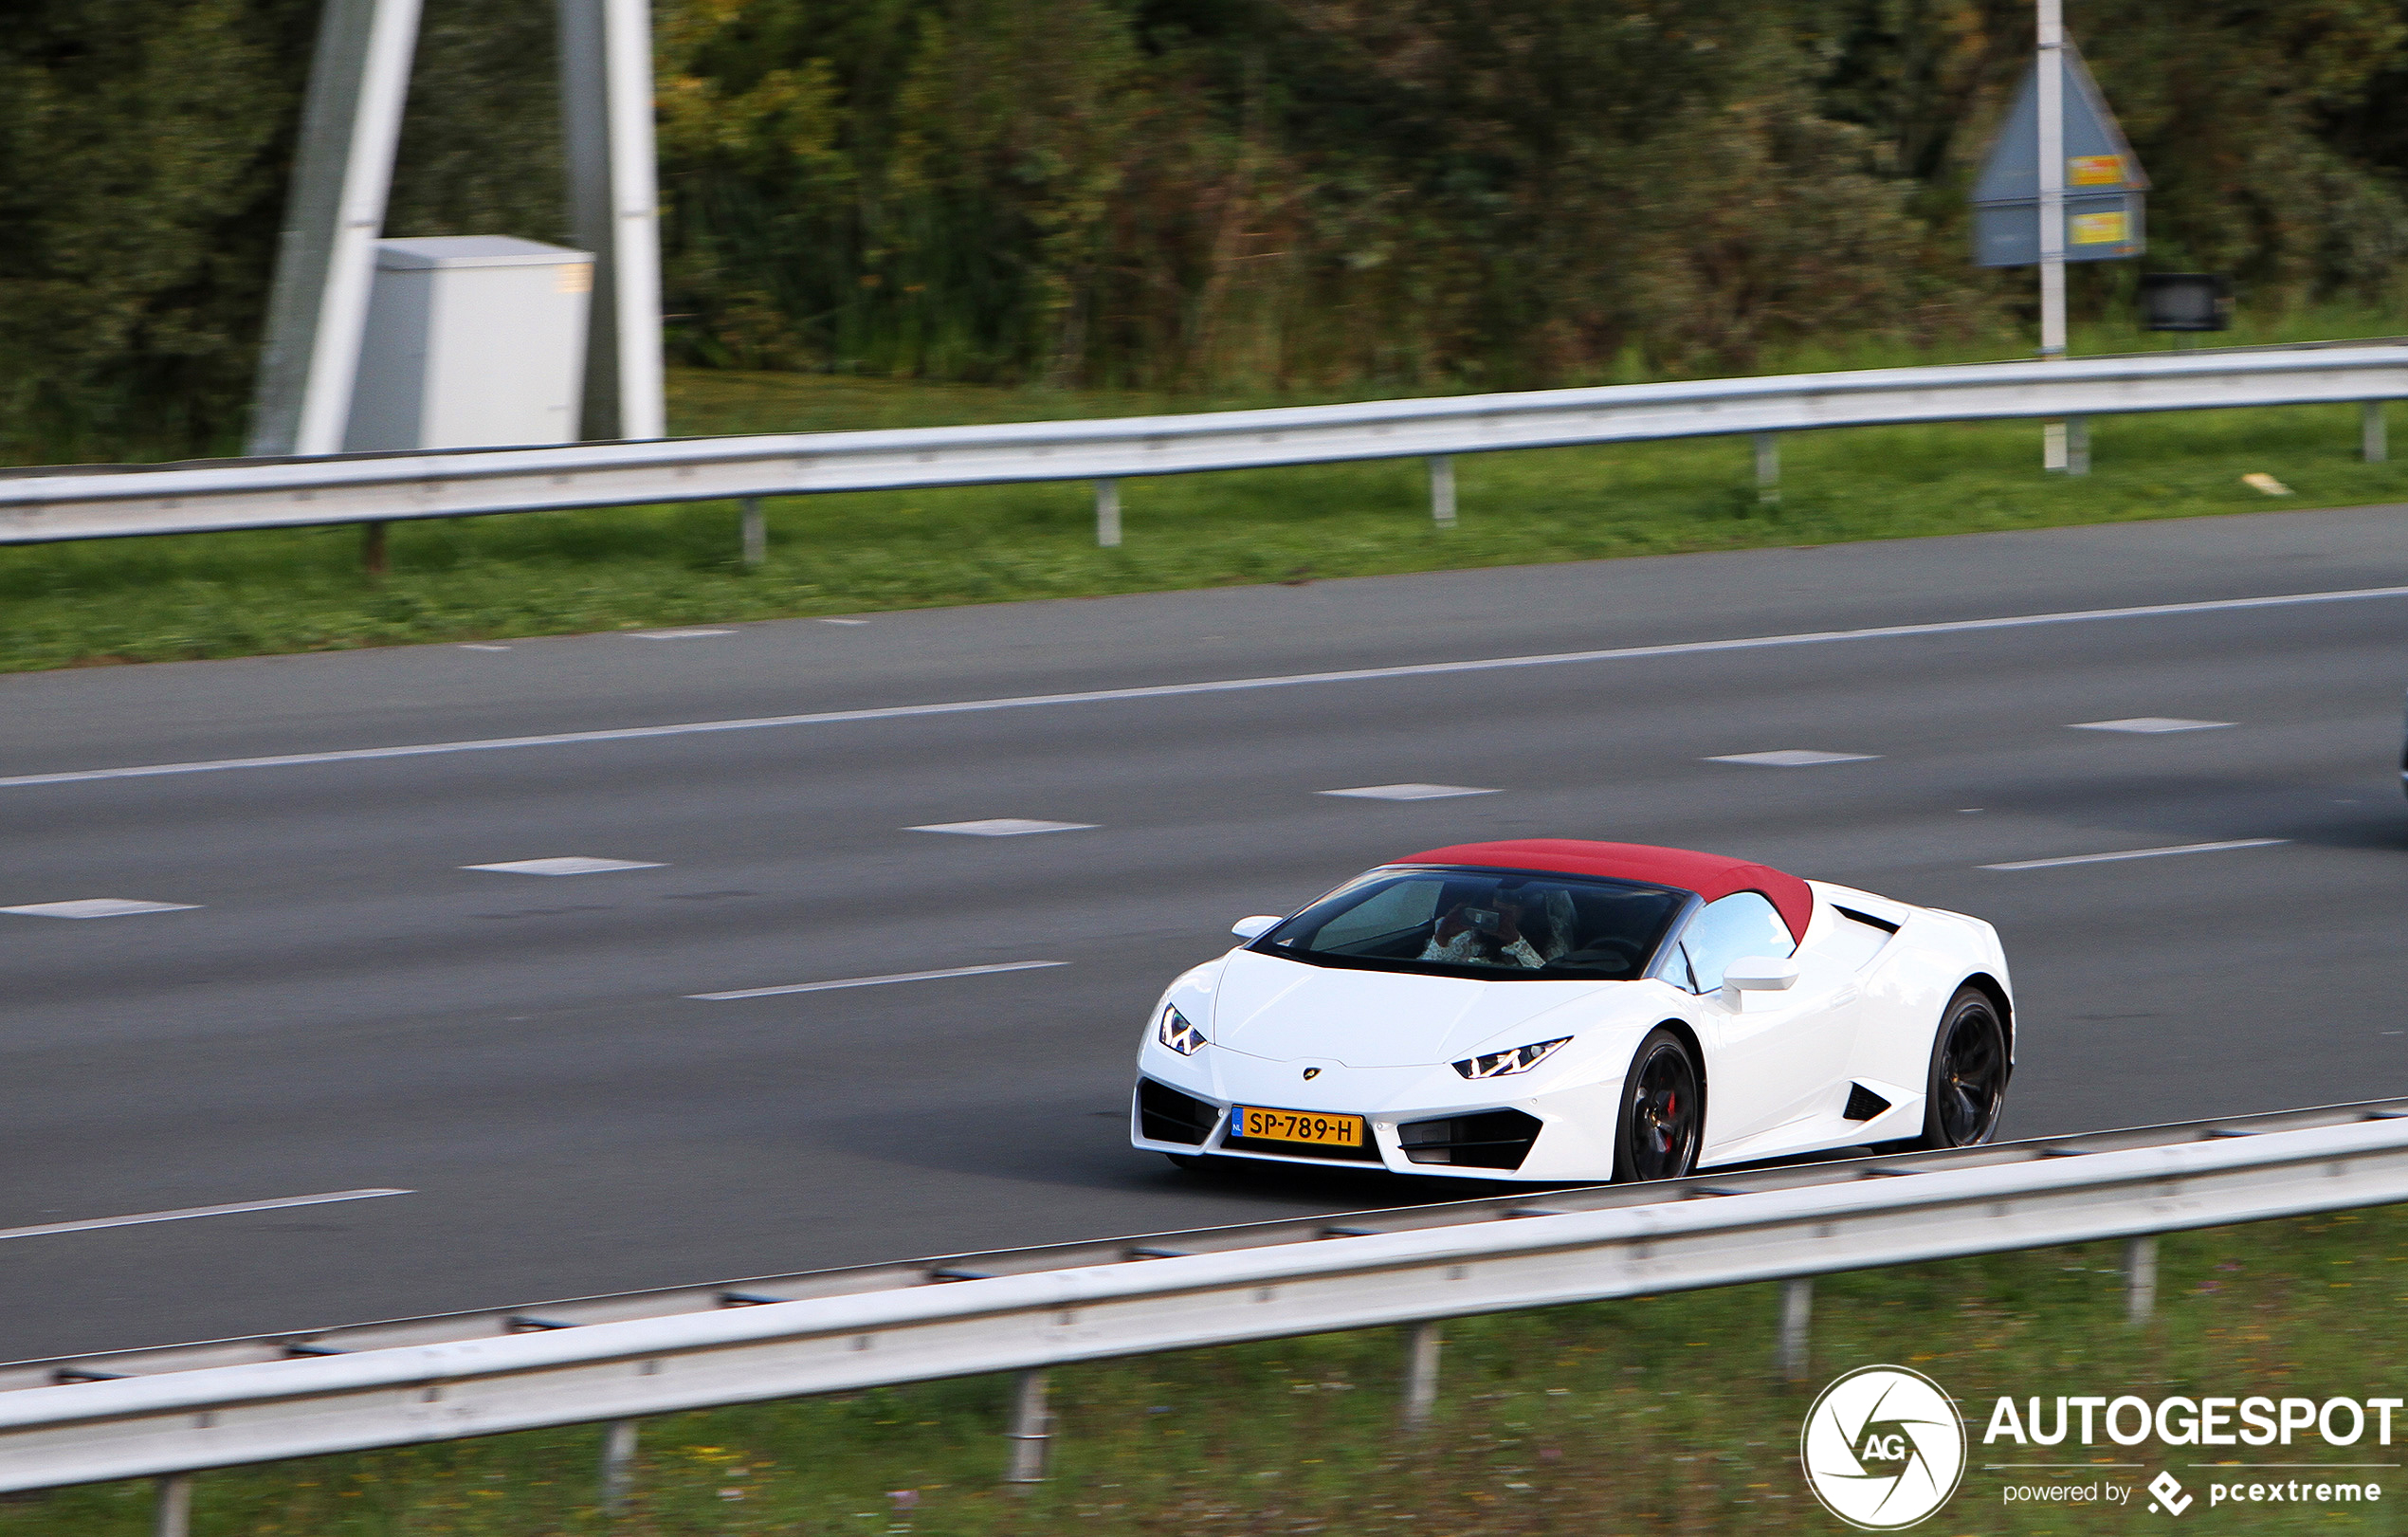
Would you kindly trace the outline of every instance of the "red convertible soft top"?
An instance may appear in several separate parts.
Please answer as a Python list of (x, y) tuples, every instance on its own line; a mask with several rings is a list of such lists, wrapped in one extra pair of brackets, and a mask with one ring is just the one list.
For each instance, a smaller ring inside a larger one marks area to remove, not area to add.
[(1645, 845), (1566, 839), (1528, 839), (1446, 847), (1418, 853), (1393, 863), (1448, 865), (1549, 871), (1651, 883), (1691, 891), (1709, 902), (1743, 889), (1758, 892), (1772, 902), (1796, 939), (1802, 940), (1812, 914), (1813, 898), (1806, 881), (1762, 865), (1706, 852)]

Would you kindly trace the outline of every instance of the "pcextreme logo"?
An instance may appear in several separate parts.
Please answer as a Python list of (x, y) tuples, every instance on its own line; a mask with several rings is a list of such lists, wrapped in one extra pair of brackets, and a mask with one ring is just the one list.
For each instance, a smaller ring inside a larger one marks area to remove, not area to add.
[(1801, 1434), (1801, 1458), (1807, 1482), (1822, 1505), (1844, 1523), (1866, 1530), (1895, 1530), (1913, 1526), (1936, 1512), (1957, 1490), (1966, 1467), (1966, 1433), (1955, 1403), (1934, 1381), (1906, 1367), (1874, 1364), (1852, 1371), (1831, 1382), (1811, 1405)]

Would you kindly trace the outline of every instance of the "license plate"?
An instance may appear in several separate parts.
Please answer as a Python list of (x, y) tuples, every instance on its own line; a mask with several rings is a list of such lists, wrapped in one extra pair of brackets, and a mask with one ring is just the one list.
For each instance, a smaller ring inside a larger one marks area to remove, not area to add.
[(1359, 1147), (1366, 1144), (1366, 1125), (1360, 1116), (1282, 1110), (1239, 1106), (1232, 1107), (1233, 1135), (1244, 1138), (1323, 1145)]

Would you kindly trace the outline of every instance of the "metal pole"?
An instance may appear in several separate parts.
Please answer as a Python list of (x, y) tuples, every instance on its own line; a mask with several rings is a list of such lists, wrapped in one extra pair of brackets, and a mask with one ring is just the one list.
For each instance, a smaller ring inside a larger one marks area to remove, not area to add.
[[(2063, 44), (2061, 0), (2037, 0), (2037, 154), (2041, 334), (2039, 356), (2045, 360), (2062, 359), (2066, 351), (2066, 316), (2064, 259)], [(2044, 471), (2065, 471), (2069, 467), (2064, 424), (2052, 422), (2044, 428)]]
[(362, 566), (367, 575), (380, 577), (388, 574), (387, 524), (383, 521), (371, 521), (362, 526)]
[(1453, 528), (1457, 522), (1456, 488), (1451, 456), (1432, 456), (1428, 462), (1432, 513), (1434, 525), (1440, 528)]
[(155, 1480), (154, 1537), (189, 1537), (192, 1492), (191, 1474), (177, 1473), (159, 1477)]
[(2088, 475), (2090, 467), (2089, 424), (2087, 417), (2071, 417), (2064, 423), (2066, 439), (2065, 473), (2075, 476)]
[(637, 1442), (637, 1421), (618, 1420), (606, 1424), (601, 1455), (601, 1506), (605, 1520), (614, 1520), (625, 1513), (631, 1489)]
[(574, 235), (595, 258), (582, 433), (587, 438), (654, 439), (666, 434), (660, 313), (660, 266), (648, 7), (645, 0), (557, 0), (564, 139)]
[(1096, 512), (1096, 542), (1100, 548), (1116, 548), (1122, 544), (1122, 528), (1121, 510), (1117, 480), (1105, 479), (1095, 482)]
[(1406, 1383), (1401, 1420), (1407, 1433), (1417, 1433), (1427, 1428), (1433, 1413), (1438, 1386), (1443, 1337), (1442, 1326), (1434, 1320), (1414, 1325), (1409, 1337)]
[(1014, 1389), (1012, 1428), (1009, 1434), (1012, 1445), (1006, 1481), (1014, 1484), (1031, 1484), (1045, 1480), (1050, 1417), (1048, 1406), (1048, 1376), (1042, 1369), (1018, 1372)]
[(1778, 1366), (1783, 1381), (1798, 1383), (1806, 1380), (1809, 1368), (1809, 1345), (1813, 1293), (1813, 1278), (1801, 1277), (1784, 1281), (1781, 1292), (1781, 1312), (1778, 1349)]
[(1777, 435), (1770, 432), (1760, 432), (1753, 435), (1754, 467), (1759, 503), (1764, 505), (1777, 505), (1780, 503), (1779, 445)]
[(756, 568), (764, 563), (766, 557), (766, 531), (759, 497), (745, 497), (741, 503), (741, 561), (747, 568)]
[(309, 80), (297, 157), (281, 233), (247, 448), (251, 455), (323, 454), (340, 451), (350, 409), (365, 319), (419, 20), (420, 0), (326, 0)]
[(2037, 0), (2037, 152), (2039, 242), (2041, 290), (2041, 356), (2045, 358), (2063, 357), (2066, 348), (2064, 246), (2065, 242), (2063, 117), (2063, 36), (2061, 0)]
[(2124, 1271), (2125, 1280), (2127, 1322), (2135, 1326), (2147, 1322), (2153, 1311), (2157, 1284), (2157, 1240), (2153, 1235), (2127, 1238), (2125, 1248)]
[(2366, 463), (2381, 463), (2387, 461), (2387, 445), (2384, 402), (2381, 400), (2369, 400), (2362, 404), (2362, 456)]

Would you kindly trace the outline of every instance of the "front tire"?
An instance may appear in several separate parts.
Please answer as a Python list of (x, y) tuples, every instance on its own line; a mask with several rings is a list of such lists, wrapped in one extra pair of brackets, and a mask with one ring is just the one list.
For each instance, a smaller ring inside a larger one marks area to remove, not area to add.
[(1683, 1178), (1694, 1171), (1702, 1144), (1705, 1104), (1702, 1074), (1688, 1046), (1676, 1032), (1659, 1027), (1642, 1040), (1624, 1083), (1615, 1138), (1614, 1179), (1617, 1183)]
[(1997, 1003), (1981, 989), (1967, 984), (1952, 997), (1937, 1030), (1927, 1076), (1925, 1130), (1910, 1145), (1927, 1150), (1987, 1144), (1996, 1134), (2010, 1070), (2005, 1029)]

